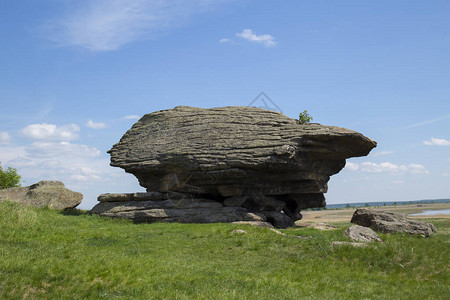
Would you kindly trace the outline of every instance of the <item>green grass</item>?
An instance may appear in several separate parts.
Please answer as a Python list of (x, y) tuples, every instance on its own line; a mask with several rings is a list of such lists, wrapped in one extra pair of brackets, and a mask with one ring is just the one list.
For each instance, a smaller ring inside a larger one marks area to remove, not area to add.
[[(349, 224), (338, 223), (338, 230), (324, 232), (306, 228), (283, 230), (288, 236), (281, 236), (267, 229), (243, 225), (223, 224), (136, 224), (127, 221), (92, 216), (80, 211), (60, 212), (44, 209), (36, 209), (0, 202), (0, 299), (44, 298), (49, 299), (134, 299), (138, 298), (147, 299), (450, 299), (449, 252), (450, 220), (432, 219), (439, 232), (429, 238), (406, 236), (402, 234), (380, 235), (384, 242), (373, 244), (365, 248), (354, 248), (350, 246), (332, 246), (331, 241), (346, 241), (343, 232)], [(234, 234), (233, 229), (244, 229), (248, 234)]]

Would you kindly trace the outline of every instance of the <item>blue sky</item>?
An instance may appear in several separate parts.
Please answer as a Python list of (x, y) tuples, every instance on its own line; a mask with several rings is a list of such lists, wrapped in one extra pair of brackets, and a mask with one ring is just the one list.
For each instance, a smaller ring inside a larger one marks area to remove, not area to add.
[(327, 203), (340, 203), (374, 201), (397, 201), (450, 197), (450, 1), (355, 1), (163, 0), (24, 0), (0, 2), (0, 160), (2, 165), (17, 168), (27, 186), (42, 179), (62, 180), (70, 189), (82, 192), (85, 196), (81, 208), (92, 208), (99, 193), (143, 191), (134, 177), (110, 166), (107, 152), (142, 114), (183, 105), (206, 107), (247, 105), (262, 91), (268, 94), (287, 116), (295, 118), (306, 108), (317, 122), (356, 130), (377, 141), (379, 146), (367, 157), (350, 159), (345, 169), (330, 179)]

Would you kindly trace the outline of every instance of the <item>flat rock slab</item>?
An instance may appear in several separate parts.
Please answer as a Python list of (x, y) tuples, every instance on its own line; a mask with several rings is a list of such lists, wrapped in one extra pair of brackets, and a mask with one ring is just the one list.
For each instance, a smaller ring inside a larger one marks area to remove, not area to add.
[(7, 188), (9, 189), (0, 190), (0, 201), (3, 201), (7, 200), (18, 203), (22, 205), (28, 205), (36, 207), (47, 207), (52, 209), (63, 210), (76, 207), (81, 203), (83, 196), (81, 193), (72, 191), (66, 188), (62, 182), (58, 181), (52, 181), (44, 180), (30, 186), (25, 187)]
[(427, 237), (436, 232), (437, 232), (436, 228), (433, 224), (415, 220), (408, 218), (405, 214), (399, 213), (389, 212), (378, 210), (366, 209), (362, 208), (355, 211), (351, 220), (351, 223), (366, 227), (370, 227), (376, 231), (388, 233), (402, 232), (413, 235), (422, 235)]
[(382, 241), (376, 233), (375, 231), (370, 228), (357, 225), (353, 225), (348, 228), (344, 231), (344, 235), (348, 237), (354, 242), (380, 242)]
[(246, 209), (237, 207), (219, 207), (215, 208), (208, 208), (164, 209), (159, 208), (151, 209), (135, 210), (116, 212), (105, 211), (99, 214), (102, 216), (130, 219), (137, 223), (166, 222), (189, 223), (230, 223), (238, 221), (250, 221), (265, 222), (266, 218), (263, 214), (256, 212), (251, 212)]
[(103, 194), (98, 197), (99, 203), (91, 209), (90, 213), (97, 214), (104, 216), (130, 219), (136, 222), (168, 222), (191, 223), (240, 222), (255, 225), (267, 227), (287, 228), (293, 225), (292, 219), (281, 211), (261, 211), (249, 208), (237, 206), (229, 206), (215, 200), (200, 198), (195, 198), (191, 195), (179, 193), (173, 193), (149, 192), (147, 193), (132, 193), (128, 194), (120, 193), (115, 193)]

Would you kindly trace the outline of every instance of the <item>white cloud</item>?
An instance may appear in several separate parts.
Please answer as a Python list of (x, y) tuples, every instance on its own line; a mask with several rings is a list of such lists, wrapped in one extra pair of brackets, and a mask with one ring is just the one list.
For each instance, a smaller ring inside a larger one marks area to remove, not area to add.
[(403, 184), (406, 183), (402, 180), (393, 180), (392, 183), (395, 184)]
[(130, 119), (140, 119), (140, 116), (138, 115), (127, 115), (122, 118), (123, 119), (127, 119), (125, 120)]
[(9, 136), (8, 132), (0, 132), (0, 145), (3, 144), (9, 144), (10, 140), (10, 134)]
[(101, 122), (95, 122), (91, 120), (88, 120), (85, 124), (86, 127), (94, 129), (102, 129), (106, 128), (106, 124)]
[(100, 156), (101, 152), (97, 149), (86, 145), (78, 144), (73, 144), (66, 141), (65, 141), (55, 143), (51, 142), (36, 142), (31, 145), (28, 149), (33, 152), (35, 157), (51, 157), (61, 155), (73, 156), (90, 157), (95, 157)]
[(432, 137), (430, 141), (426, 141), (422, 142), (426, 145), (431, 146), (448, 146), (450, 145), (450, 141), (443, 139), (436, 138)]
[(231, 41), (230, 39), (226, 38), (221, 38), (223, 39), (219, 40), (219, 43), (227, 43)]
[(450, 176), (450, 173), (446, 172), (441, 175), (447, 177)]
[(75, 124), (64, 125), (59, 127), (54, 124), (41, 123), (43, 124), (32, 124), (27, 126), (20, 131), (25, 137), (36, 140), (73, 140), (78, 138), (77, 132), (81, 131), (80, 130), (79, 126)]
[(109, 51), (116, 50), (125, 45), (137, 40), (152, 38), (169, 29), (183, 25), (193, 16), (207, 11), (220, 4), (233, 1), (233, 0), (108, 0), (79, 0), (68, 3), (73, 3), (72, 7), (68, 8), (66, 13), (53, 20), (47, 22), (42, 28), (45, 35), (59, 46), (80, 46), (92, 51)]
[(394, 153), (394, 151), (378, 151), (370, 155), (373, 156), (375, 156), (373, 157), (388, 155)]
[(347, 162), (345, 168), (351, 170), (351, 171), (355, 171), (359, 169), (359, 165), (355, 163), (349, 162)]
[(379, 164), (374, 163), (370, 162), (363, 162), (360, 169), (362, 172), (375, 173), (380, 173), (384, 172), (398, 174), (403, 174), (407, 173), (412, 174), (429, 174), (429, 171), (422, 165), (418, 164), (400, 165), (394, 164), (390, 162), (383, 162)]
[(102, 173), (101, 171), (92, 169), (88, 167), (82, 167), (76, 170), (75, 170), (74, 174), (70, 176), (71, 179), (76, 181), (80, 181), (84, 182), (94, 180), (101, 180), (102, 178)]
[[(87, 181), (87, 184), (92, 184), (108, 177), (108, 173), (110, 168), (107, 160), (101, 156), (101, 152), (95, 148), (80, 144), (75, 144), (65, 141), (60, 142), (35, 142), (30, 145), (21, 148), (21, 153), (17, 155), (9, 160), (9, 165), (18, 169), (19, 173), (26, 178), (32, 178), (38, 180), (46, 179), (59, 180), (69, 184), (79, 181)], [(0, 148), (0, 156), (2, 151)]]
[(16, 159), (25, 155), (25, 147), (17, 147), (7, 146), (1, 147), (0, 145), (0, 162), (3, 164), (7, 164), (12, 160)]
[(241, 33), (237, 33), (236, 36), (252, 42), (259, 43), (263, 44), (266, 47), (273, 47), (277, 45), (277, 44), (274, 40), (274, 38), (270, 35), (269, 34), (257, 35), (250, 29), (244, 29)]
[(381, 173), (404, 174), (429, 174), (429, 172), (424, 166), (419, 164), (399, 165), (389, 162), (383, 162), (378, 164), (370, 162), (364, 162), (359, 165), (355, 163), (347, 162), (346, 166), (345, 168), (351, 171), (358, 171), (369, 173)]

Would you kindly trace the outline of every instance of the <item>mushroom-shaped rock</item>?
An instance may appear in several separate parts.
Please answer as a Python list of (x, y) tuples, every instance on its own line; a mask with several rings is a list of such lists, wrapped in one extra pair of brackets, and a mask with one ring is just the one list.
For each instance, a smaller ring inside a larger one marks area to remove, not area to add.
[[(301, 218), (301, 209), (326, 206), (324, 194), (327, 190), (327, 183), (331, 175), (338, 173), (345, 165), (345, 158), (367, 155), (377, 143), (357, 132), (342, 128), (317, 124), (302, 124), (280, 113), (252, 107), (224, 107), (207, 109), (181, 106), (174, 108), (145, 115), (133, 126), (109, 152), (111, 156), (111, 165), (123, 168), (127, 172), (136, 176), (141, 186), (145, 187), (148, 192), (171, 193), (175, 192), (189, 195), (195, 199), (202, 198), (217, 201), (227, 207), (241, 207), (251, 211), (283, 213), (294, 221)], [(280, 224), (280, 217), (274, 218), (275, 213), (264, 213), (268, 219), (277, 219)]]

